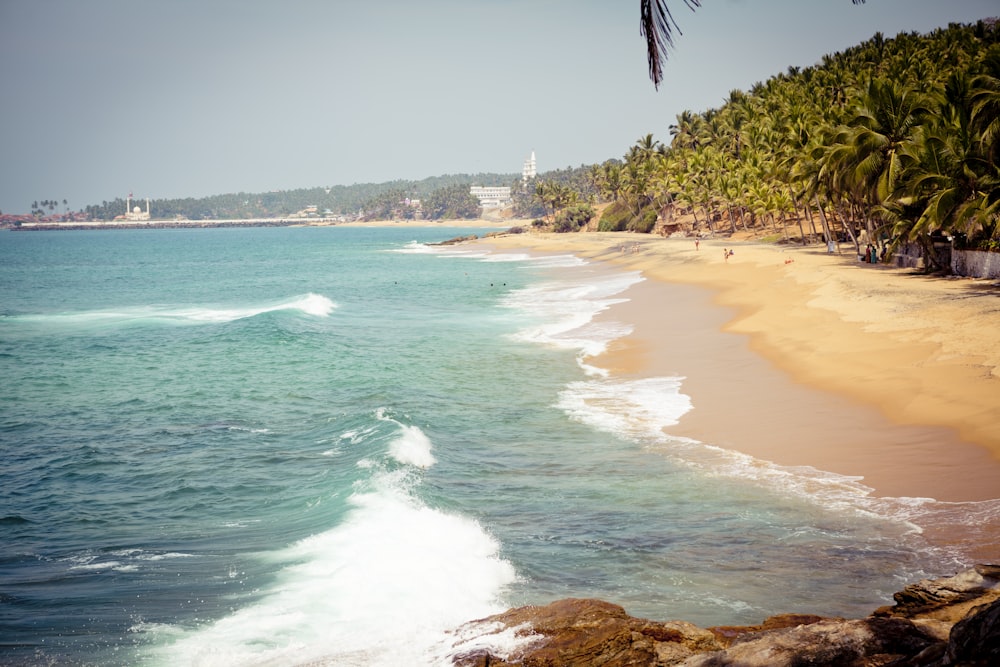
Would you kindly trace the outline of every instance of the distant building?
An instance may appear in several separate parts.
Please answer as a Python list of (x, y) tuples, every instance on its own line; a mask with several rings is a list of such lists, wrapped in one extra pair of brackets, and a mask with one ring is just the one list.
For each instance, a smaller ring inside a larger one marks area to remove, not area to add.
[(151, 219), (150, 210), (150, 199), (146, 197), (146, 210), (143, 212), (139, 206), (132, 207), (132, 193), (130, 192), (126, 200), (125, 215), (115, 218), (133, 222), (148, 221)]
[(470, 190), (470, 194), (479, 199), (482, 208), (487, 209), (495, 209), (504, 207), (510, 205), (511, 201), (511, 188), (507, 186), (471, 186)]
[(532, 151), (529, 158), (525, 160), (522, 171), (522, 181), (525, 182), (529, 179), (537, 177), (537, 167), (536, 163), (535, 152)]

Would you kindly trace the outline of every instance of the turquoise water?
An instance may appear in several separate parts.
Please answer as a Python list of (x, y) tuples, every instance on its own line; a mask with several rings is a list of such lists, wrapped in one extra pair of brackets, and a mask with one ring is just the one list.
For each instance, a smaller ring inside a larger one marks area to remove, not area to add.
[(854, 481), (815, 471), (786, 470), (701, 443), (672, 439), (662, 431), (691, 407), (680, 377), (621, 381), (578, 361), (630, 329), (592, 319), (642, 276), (591, 266), (574, 258), (489, 253), (485, 248), (426, 246), (469, 230), (332, 228), (164, 230), (0, 234), (0, 663), (221, 665), (305, 663), (365, 665), (438, 664), (472, 638), (452, 632), (459, 624), (514, 606), (568, 597), (600, 597), (623, 605), (631, 614), (707, 624), (757, 622), (776, 612), (865, 615), (905, 583), (954, 561), (921, 541), (913, 504), (871, 500)]

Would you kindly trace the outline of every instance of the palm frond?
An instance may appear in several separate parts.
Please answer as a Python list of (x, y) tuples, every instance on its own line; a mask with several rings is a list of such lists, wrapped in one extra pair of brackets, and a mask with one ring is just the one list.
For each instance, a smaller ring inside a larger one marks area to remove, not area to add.
[[(669, 48), (673, 47), (673, 32), (682, 33), (671, 12), (665, 0), (641, 0), (641, 18), (640, 31), (647, 44), (647, 55), (650, 77), (657, 89), (662, 80), (663, 74), (663, 65), (666, 61)], [(686, 5), (693, 10), (701, 5), (701, 0), (684, 0)]]

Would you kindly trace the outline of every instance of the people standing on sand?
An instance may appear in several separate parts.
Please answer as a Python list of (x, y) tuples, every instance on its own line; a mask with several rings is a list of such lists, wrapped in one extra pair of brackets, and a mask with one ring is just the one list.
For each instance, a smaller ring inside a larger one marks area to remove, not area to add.
[(728, 263), (729, 253), (728, 249), (724, 248), (724, 260)]
[(869, 243), (866, 247), (864, 258), (864, 263), (871, 263), (872, 247)]
[(696, 251), (699, 250), (700, 242), (699, 238), (695, 240)]

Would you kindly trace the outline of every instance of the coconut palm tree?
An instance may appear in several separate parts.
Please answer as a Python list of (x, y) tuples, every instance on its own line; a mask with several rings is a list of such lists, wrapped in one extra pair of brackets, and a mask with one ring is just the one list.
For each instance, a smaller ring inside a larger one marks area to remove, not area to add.
[(970, 103), (973, 93), (972, 83), (967, 75), (955, 73), (948, 82), (937, 113), (932, 116), (933, 121), (921, 127), (916, 139), (903, 154), (904, 169), (898, 186), (893, 194), (898, 210), (906, 206), (913, 207), (920, 214), (908, 224), (897, 224), (898, 231), (913, 239), (938, 231), (993, 238), (1000, 232), (1000, 166), (989, 157), (990, 143), (984, 141), (974, 120), (976, 107)]

